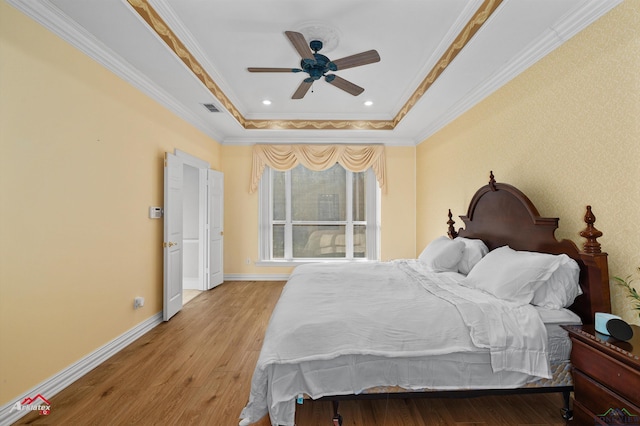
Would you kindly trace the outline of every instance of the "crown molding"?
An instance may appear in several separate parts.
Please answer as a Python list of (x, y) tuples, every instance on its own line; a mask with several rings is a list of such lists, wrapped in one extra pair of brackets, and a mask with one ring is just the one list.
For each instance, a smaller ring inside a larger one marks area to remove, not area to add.
[(449, 109), (416, 137), (416, 145), (421, 143), (441, 129), (446, 125), (510, 81), (575, 35), (587, 27), (610, 10), (622, 2), (622, 0), (612, 0), (604, 2), (600, 0), (588, 0), (578, 11), (572, 11), (554, 27), (550, 29), (531, 43), (520, 56), (516, 57), (491, 78)]
[(393, 133), (383, 137), (375, 132), (375, 136), (359, 135), (350, 132), (348, 136), (344, 136), (326, 137), (328, 136), (316, 137), (312, 136), (306, 137), (297, 137), (293, 139), (284, 139), (283, 137), (273, 136), (266, 137), (262, 136), (256, 137), (236, 137), (226, 138), (222, 144), (226, 146), (251, 146), (257, 144), (285, 144), (289, 143), (302, 144), (382, 144), (389, 147), (412, 146), (416, 146), (415, 140), (411, 138), (403, 138), (393, 137)]
[[(44, 0), (39, 1), (31, 0), (5, 0), (20, 11), (46, 28), (122, 79), (197, 128), (218, 142), (223, 136), (210, 127), (211, 125), (194, 114), (181, 103), (156, 85), (130, 64), (110, 49), (48, 1)], [(136, 13), (132, 14), (137, 17)]]

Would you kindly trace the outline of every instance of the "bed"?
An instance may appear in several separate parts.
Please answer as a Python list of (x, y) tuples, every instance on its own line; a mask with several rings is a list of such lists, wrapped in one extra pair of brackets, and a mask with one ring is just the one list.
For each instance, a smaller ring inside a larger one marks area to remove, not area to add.
[(472, 198), (466, 216), (460, 216), (465, 227), (457, 230), (449, 210), (447, 236), (432, 241), (417, 259), (402, 259), (388, 262), (307, 264), (297, 267), (291, 275), (273, 312), (253, 377), (249, 402), (240, 415), (242, 425), (252, 424), (268, 414), (273, 425), (295, 425), (295, 402), (305, 398), (333, 401), (335, 425), (342, 425), (337, 402), (347, 399), (401, 397), (468, 397), (489, 394), (533, 392), (563, 392), (564, 398), (563, 417), (570, 418), (569, 394), (573, 387), (569, 361), (570, 344), (561, 324), (592, 323), (595, 312), (610, 312), (607, 258), (597, 239), (603, 234), (594, 227), (595, 217), (588, 206), (585, 216), (586, 229), (579, 234), (586, 239), (582, 251), (570, 240), (557, 241), (554, 235), (559, 219), (542, 217), (528, 198), (514, 186), (496, 182), (492, 172), (489, 183), (478, 190)]

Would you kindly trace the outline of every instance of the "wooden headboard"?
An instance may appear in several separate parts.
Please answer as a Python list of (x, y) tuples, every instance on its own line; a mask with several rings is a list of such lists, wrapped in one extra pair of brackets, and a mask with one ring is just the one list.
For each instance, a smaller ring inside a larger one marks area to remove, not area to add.
[(541, 217), (530, 199), (514, 186), (496, 182), (491, 171), (489, 183), (478, 190), (472, 198), (466, 216), (460, 216), (465, 225), (456, 232), (450, 209), (448, 215), (448, 234), (451, 239), (458, 236), (483, 240), (490, 250), (506, 245), (515, 250), (533, 251), (554, 254), (565, 254), (577, 261), (581, 269), (580, 282), (584, 294), (578, 297), (570, 309), (580, 316), (584, 324), (593, 324), (595, 312), (607, 312), (611, 311), (607, 254), (601, 252), (600, 243), (596, 240), (603, 234), (594, 227), (595, 218), (589, 205), (584, 219), (587, 227), (579, 234), (587, 239), (581, 251), (571, 240), (556, 240), (554, 234), (558, 226), (558, 218)]

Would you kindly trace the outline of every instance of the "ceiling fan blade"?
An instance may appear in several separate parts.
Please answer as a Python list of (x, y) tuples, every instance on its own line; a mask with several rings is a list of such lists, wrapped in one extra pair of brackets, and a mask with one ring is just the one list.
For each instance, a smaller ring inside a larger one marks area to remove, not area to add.
[(329, 75), (335, 77), (332, 79), (325, 79), (328, 83), (333, 85), (338, 88), (343, 90), (348, 93), (354, 96), (357, 96), (363, 92), (364, 88), (356, 85), (336, 75)]
[(295, 92), (292, 97), (292, 99), (302, 99), (306, 94), (312, 85), (312, 82), (307, 82), (303, 80)]
[(290, 31), (285, 31), (285, 34), (301, 57), (304, 59), (315, 61), (313, 54), (303, 34), (298, 32)]
[(281, 68), (255, 67), (251, 67), (246, 69), (250, 72), (290, 72), (288, 73), (294, 72), (298, 72), (302, 71), (301, 69), (293, 68)]
[(337, 70), (341, 70), (359, 66), (377, 62), (381, 61), (380, 60), (380, 56), (376, 50), (369, 50), (361, 53), (349, 56), (337, 60), (331, 61), (337, 66)]

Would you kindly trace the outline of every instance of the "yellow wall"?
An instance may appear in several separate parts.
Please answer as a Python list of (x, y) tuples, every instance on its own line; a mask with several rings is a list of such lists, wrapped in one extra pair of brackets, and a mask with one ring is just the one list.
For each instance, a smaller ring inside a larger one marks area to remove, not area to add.
[[(214, 168), (220, 168), (220, 145), (6, 4), (0, 1), (0, 302), (0, 406), (5, 404), (162, 310), (162, 221), (148, 219), (148, 207), (163, 205), (163, 154), (177, 148), (210, 162)], [(134, 296), (144, 296), (147, 304), (134, 312)]]
[[(605, 233), (599, 241), (609, 256), (610, 275), (624, 277), (633, 273), (640, 264), (640, 120), (640, 1), (627, 0), (518, 77), (417, 147), (417, 251), (446, 229), (446, 210), (451, 207), (455, 217), (464, 214), (471, 198), (477, 188), (487, 183), (489, 170), (493, 170), (498, 181), (513, 184), (529, 196), (543, 216), (560, 217), (560, 225), (556, 235), (583, 244), (578, 233), (583, 227), (584, 207), (590, 203), (597, 218), (596, 227)], [(631, 309), (630, 300), (618, 285), (612, 285), (613, 310), (627, 320), (640, 324), (638, 312)]]
[(386, 147), (387, 163), (386, 162), (388, 178), (387, 193), (382, 193), (381, 218), (381, 259), (386, 260), (416, 257), (414, 250), (416, 242), (416, 198), (415, 147)]
[[(257, 276), (289, 274), (291, 267), (259, 267), (254, 264), (258, 257), (258, 193), (249, 194), (249, 183), (252, 154), (252, 148), (248, 146), (226, 146), (222, 148), (222, 169), (225, 175), (225, 257), (224, 262), (225, 274), (253, 274)], [(387, 193), (382, 193), (381, 206), (381, 256), (383, 260), (414, 257), (415, 235), (415, 147), (386, 147)], [(251, 264), (245, 263), (248, 257)]]

